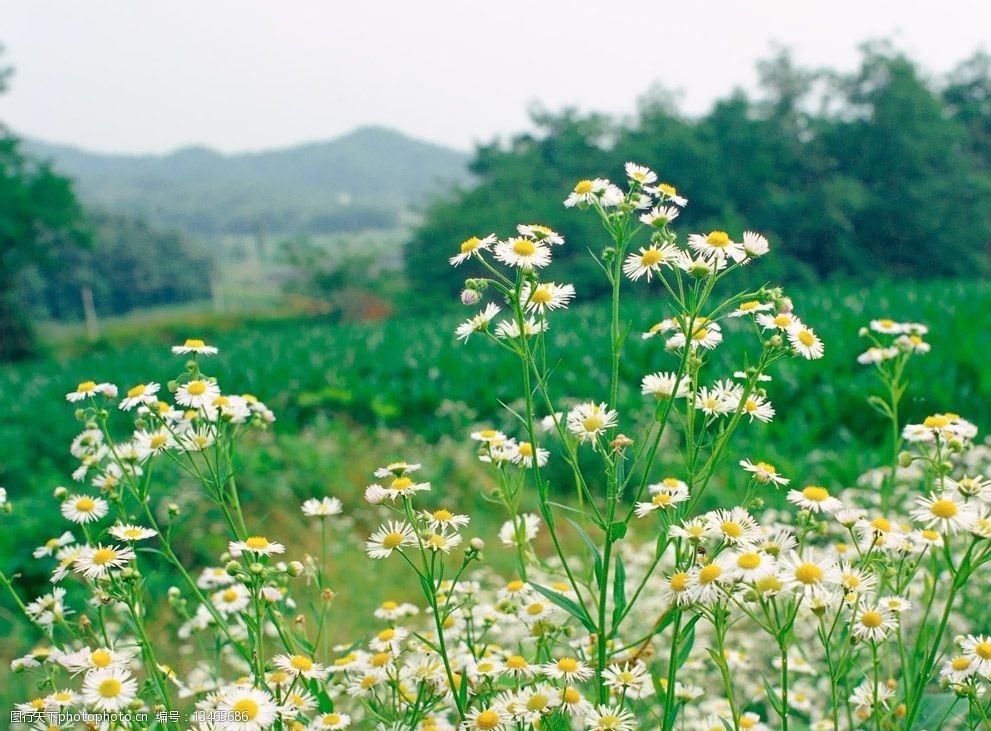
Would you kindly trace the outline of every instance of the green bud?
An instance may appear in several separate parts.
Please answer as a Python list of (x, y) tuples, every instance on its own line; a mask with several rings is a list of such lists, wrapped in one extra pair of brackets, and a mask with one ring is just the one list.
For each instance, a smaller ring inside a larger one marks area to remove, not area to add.
[(264, 573), (266, 569), (264, 565), (255, 561), (254, 563), (250, 564), (248, 568), (250, 572), (256, 575), (260, 575)]
[(286, 568), (286, 572), (287, 572), (289, 576), (296, 577), (300, 576), (304, 573), (305, 567), (301, 562), (297, 561), (291, 561)]
[(913, 460), (912, 454), (906, 451), (901, 451), (898, 456), (898, 463), (900, 467), (904, 468), (908, 468), (912, 464)]
[(63, 486), (58, 486), (53, 490), (53, 495), (56, 499), (60, 500), (64, 500), (69, 494), (67, 488)]
[(236, 576), (240, 572), (241, 568), (239, 562), (233, 560), (228, 562), (225, 566), (225, 572), (230, 576)]

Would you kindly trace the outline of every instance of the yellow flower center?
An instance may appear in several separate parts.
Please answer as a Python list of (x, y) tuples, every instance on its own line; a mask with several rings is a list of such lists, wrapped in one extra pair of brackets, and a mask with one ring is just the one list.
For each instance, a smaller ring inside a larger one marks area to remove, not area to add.
[(389, 486), (391, 490), (399, 491), (410, 487), (414, 483), (411, 479), (405, 476), (401, 476), (393, 480)]
[(792, 320), (791, 316), (787, 314), (779, 314), (774, 318), (773, 323), (776, 327), (781, 328), (787, 327), (791, 324)]
[(594, 414), (584, 418), (582, 422), (583, 428), (588, 432), (594, 432), (603, 428), (604, 422), (600, 416)]
[(689, 579), (689, 574), (685, 572), (679, 572), (672, 576), (669, 581), (669, 585), (672, 591), (677, 592), (681, 592), (686, 590)]
[(526, 611), (529, 615), (533, 616), (537, 616), (543, 613), (545, 608), (543, 604), (539, 602), (534, 602), (526, 607)]
[(533, 456), (534, 452), (533, 448), (531, 444), (527, 442), (521, 442), (518, 446), (518, 451), (521, 456), (529, 458)]
[(969, 668), (971, 664), (971, 660), (969, 658), (962, 656), (958, 656), (953, 658), (951, 662), (951, 666), (954, 670), (961, 671), (965, 670)]
[(654, 248), (650, 248), (643, 252), (641, 256), (641, 264), (646, 267), (655, 266), (663, 260), (663, 256), (662, 252)]
[(748, 301), (740, 304), (738, 309), (742, 311), (748, 311), (753, 310), (757, 308), (761, 305), (761, 301)]
[(307, 672), (313, 669), (314, 664), (312, 660), (305, 656), (299, 655), (293, 655), (290, 659), (289, 664), (294, 668), (302, 672)]
[(102, 548), (93, 553), (92, 560), (93, 564), (102, 566), (115, 560), (118, 555), (116, 551), (110, 548)]
[(584, 195), (589, 193), (593, 190), (594, 186), (593, 182), (589, 180), (581, 180), (575, 185), (574, 192), (580, 195)]
[(529, 711), (539, 711), (543, 709), (547, 706), (549, 699), (545, 694), (536, 693), (527, 700), (526, 706)]
[(803, 496), (807, 499), (814, 502), (822, 502), (826, 500), (830, 497), (828, 490), (822, 487), (814, 486), (808, 486), (802, 490)]
[(577, 671), (579, 666), (577, 660), (573, 658), (568, 657), (562, 658), (557, 662), (557, 669), (565, 673), (572, 673)]
[(727, 233), (722, 231), (711, 231), (706, 238), (706, 242), (713, 247), (723, 248), (730, 244), (730, 239)]
[(942, 519), (950, 519), (954, 517), (958, 514), (958, 509), (956, 505), (953, 501), (945, 499), (940, 499), (933, 502), (930, 508), (930, 512), (935, 516)]
[(928, 428), (941, 428), (949, 425), (950, 421), (944, 416), (929, 416), (924, 420), (923, 425)]
[(103, 680), (98, 687), (98, 693), (104, 698), (114, 698), (119, 695), (122, 689), (122, 685), (121, 681), (115, 678), (108, 678)]
[(659, 191), (668, 196), (673, 196), (677, 195), (677, 191), (676, 187), (671, 185), (667, 183), (661, 183), (656, 187)]
[(245, 541), (245, 545), (250, 549), (255, 550), (261, 550), (266, 549), (269, 545), (267, 538), (259, 536), (251, 536)]
[(894, 320), (889, 319), (881, 319), (879, 322), (880, 325), (885, 328), (892, 328), (895, 324)]
[(160, 434), (155, 434), (150, 440), (149, 444), (152, 449), (158, 449), (164, 446), (167, 442), (167, 436)]
[(513, 251), (519, 256), (527, 257), (533, 255), (536, 250), (535, 244), (527, 239), (522, 238), (515, 240), (512, 246)]
[(76, 510), (80, 512), (90, 512), (97, 506), (94, 500), (88, 497), (82, 497), (77, 500), (75, 504)]
[(804, 563), (795, 568), (794, 575), (796, 580), (807, 585), (815, 584), (822, 581), (824, 574), (822, 569), (818, 566), (812, 563)]
[(811, 347), (815, 342), (815, 337), (810, 331), (806, 329), (801, 329), (797, 335), (797, 339), (801, 342), (800, 343), (807, 347)]
[(507, 668), (515, 670), (519, 670), (527, 668), (529, 666), (527, 661), (521, 655), (514, 655), (507, 659), (506, 664)]
[(479, 713), (475, 719), (474, 724), (478, 729), (487, 730), (494, 729), (500, 725), (500, 717), (497, 712), (488, 709)]
[(602, 729), (617, 729), (621, 727), (621, 721), (619, 717), (613, 714), (605, 714), (607, 715), (600, 716), (598, 720), (598, 727)]
[(535, 304), (547, 304), (553, 300), (553, 295), (549, 288), (543, 285), (541, 285), (534, 290), (531, 295), (530, 301)]
[(469, 253), (477, 249), (481, 241), (478, 237), (470, 237), (463, 242), (460, 247), (461, 253)]
[(861, 616), (860, 623), (865, 627), (872, 629), (880, 627), (883, 623), (883, 617), (878, 611), (870, 610), (864, 612)]
[(486, 439), (490, 439), (495, 437), (498, 433), (495, 429), (482, 429), (479, 433), (482, 438)]
[(370, 661), (373, 667), (382, 667), (388, 664), (391, 658), (390, 654), (386, 652), (382, 652), (376, 654), (372, 656)]
[(381, 609), (388, 611), (392, 611), (397, 609), (399, 605), (395, 602), (390, 600), (386, 600), (381, 605)]
[(377, 637), (380, 641), (387, 642), (392, 640), (396, 635), (396, 631), (392, 628), (388, 628), (378, 633)]
[(737, 523), (733, 521), (724, 521), (720, 527), (723, 534), (731, 538), (739, 538), (743, 532), (743, 528)]
[(887, 532), (891, 530), (891, 525), (890, 521), (882, 517), (878, 517), (871, 521), (870, 526), (878, 531)]
[(523, 581), (517, 579), (511, 581), (506, 585), (506, 589), (511, 592), (517, 592), (523, 589), (525, 585)]
[(195, 380), (187, 383), (187, 393), (194, 396), (202, 395), (207, 390), (207, 383), (201, 380)]
[(777, 471), (775, 467), (769, 463), (763, 462), (758, 462), (756, 466), (761, 471), (766, 473), (770, 475), (776, 475)]
[(672, 497), (669, 493), (661, 492), (656, 494), (652, 500), (652, 504), (659, 507), (664, 507), (672, 503)]
[(254, 720), (257, 716), (260, 709), (258, 703), (249, 698), (242, 698), (235, 703), (231, 709), (240, 719)]
[(376, 685), (377, 681), (377, 677), (374, 675), (366, 675), (361, 680), (360, 684), (363, 689), (368, 689)]
[(582, 697), (580, 692), (575, 687), (566, 687), (562, 694), (562, 699), (564, 703), (573, 704), (579, 702)]
[(929, 529), (921, 531), (922, 538), (926, 540), (931, 542), (935, 542), (939, 540), (940, 534), (936, 531)]
[(127, 391), (127, 398), (135, 398), (145, 393), (146, 387), (144, 384), (140, 384), (133, 387)]
[(775, 575), (769, 575), (759, 580), (756, 585), (758, 590), (763, 593), (768, 593), (780, 591), (782, 588), (782, 583)]
[(59, 538), (52, 538), (47, 541), (45, 545), (47, 548), (51, 549), (55, 548), (59, 546)]
[(974, 650), (975, 654), (983, 660), (991, 660), (991, 641), (984, 641), (976, 644)]
[(452, 520), (454, 516), (451, 512), (445, 509), (438, 509), (433, 514), (433, 518), (438, 521), (445, 522)]
[(737, 566), (742, 569), (747, 570), (751, 570), (759, 567), (762, 561), (760, 555), (754, 552), (747, 552), (739, 555), (737, 559)]
[(82, 393), (88, 393), (94, 390), (97, 386), (96, 382), (92, 381), (86, 381), (78, 384), (77, 388), (77, 392)]
[(239, 596), (237, 591), (233, 589), (227, 589), (223, 591), (221, 596), (222, 600), (227, 603), (230, 603), (236, 600)]
[(702, 568), (699, 573), (699, 582), (702, 584), (712, 584), (722, 573), (722, 568), (715, 564), (711, 564)]
[(383, 547), (391, 550), (399, 547), (404, 542), (404, 535), (399, 532), (389, 532), (382, 540)]
[(90, 654), (90, 661), (95, 667), (102, 668), (109, 666), (112, 661), (112, 657), (111, 653), (103, 649), (97, 649)]

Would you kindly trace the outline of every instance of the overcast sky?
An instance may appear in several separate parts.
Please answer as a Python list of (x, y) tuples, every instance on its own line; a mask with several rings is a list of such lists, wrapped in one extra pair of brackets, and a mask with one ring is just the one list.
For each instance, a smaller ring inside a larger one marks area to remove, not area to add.
[(329, 138), (364, 124), (386, 125), (419, 137), (462, 148), (528, 127), (527, 107), (535, 100), (554, 110), (566, 105), (620, 114), (633, 111), (635, 100), (655, 82), (684, 91), (683, 108), (695, 114), (735, 87), (754, 84), (754, 61), (769, 54), (773, 42), (791, 47), (800, 63), (850, 69), (857, 65), (857, 47), (864, 39), (890, 38), (932, 72), (944, 72), (979, 48), (991, 49), (991, 0), (794, 0), (605, 2), (529, 0), (454, 1), (294, 0), (173, 0), (169, 2), (0, 0), (0, 42), (6, 46), (5, 61), (17, 68), (11, 91), (0, 99), (0, 119), (21, 134), (101, 151), (161, 152), (197, 142), (226, 151), (254, 150)]

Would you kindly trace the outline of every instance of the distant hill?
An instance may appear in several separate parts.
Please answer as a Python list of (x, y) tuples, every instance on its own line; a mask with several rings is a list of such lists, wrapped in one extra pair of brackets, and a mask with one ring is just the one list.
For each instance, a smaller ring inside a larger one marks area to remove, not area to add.
[(255, 153), (223, 154), (205, 147), (187, 147), (165, 155), (123, 155), (92, 153), (73, 147), (26, 140), (23, 148), (34, 156), (51, 161), (58, 170), (77, 180), (77, 191), (84, 202), (196, 234), (265, 233), (327, 233), (396, 226), (410, 208), (424, 201), (430, 194), (467, 179), (468, 154), (411, 138), (381, 127), (364, 127), (332, 140)]

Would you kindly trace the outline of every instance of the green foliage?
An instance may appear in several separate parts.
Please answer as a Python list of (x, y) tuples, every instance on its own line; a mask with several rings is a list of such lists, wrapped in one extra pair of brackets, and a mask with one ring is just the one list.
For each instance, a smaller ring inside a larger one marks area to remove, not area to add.
[(87, 217), (93, 243), (89, 248), (61, 247), (56, 257), (35, 266), (23, 286), (27, 291), (26, 299), (33, 304), (35, 317), (62, 320), (80, 320), (83, 315), (80, 291), (83, 286), (93, 290), (95, 311), (101, 315), (123, 314), (136, 308), (208, 298), (210, 273), (213, 264), (208, 256), (194, 249), (188, 240), (177, 232), (164, 232), (152, 228), (142, 220), (96, 211)]
[(0, 361), (21, 359), (34, 353), (35, 343), (32, 327), (18, 289), (19, 276), (31, 265), (51, 263), (59, 252), (74, 251), (87, 243), (88, 238), (81, 209), (74, 195), (70, 181), (54, 173), (49, 166), (37, 163), (22, 153), (17, 139), (0, 127)]
[(776, 249), (775, 263), (751, 276), (795, 283), (839, 275), (870, 281), (881, 270), (897, 276), (952, 276), (988, 272), (991, 237), (991, 63), (985, 55), (974, 56), (937, 85), (924, 78), (911, 60), (886, 46), (866, 46), (860, 70), (848, 76), (796, 68), (786, 51), (759, 65), (761, 94), (754, 99), (739, 91), (716, 103), (709, 113), (695, 120), (680, 115), (671, 96), (659, 91), (647, 96), (630, 120), (617, 121), (569, 110), (534, 115), (535, 132), (479, 148), (471, 168), (478, 182), (432, 204), (407, 249), (409, 279), (420, 305), (428, 307), (450, 298), (475, 271), (466, 266), (440, 273), (433, 263), (454, 253), (465, 233), (510, 235), (516, 223), (539, 222), (563, 233), (572, 246), (558, 256), (560, 280), (573, 282), (581, 296), (596, 296), (603, 291), (583, 249), (599, 250), (604, 244), (593, 220), (565, 215), (559, 204), (586, 169), (604, 169), (620, 180), (624, 161), (647, 161), (691, 200), (679, 221), (696, 231), (723, 230), (738, 238), (745, 224), (767, 235)]

